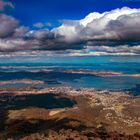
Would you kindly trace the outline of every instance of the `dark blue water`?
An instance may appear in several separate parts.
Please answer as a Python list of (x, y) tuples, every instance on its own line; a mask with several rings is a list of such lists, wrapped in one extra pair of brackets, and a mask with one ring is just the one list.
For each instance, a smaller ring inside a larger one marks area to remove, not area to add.
[[(41, 57), (13, 57), (9, 59), (10, 58), (0, 58), (0, 81), (17, 80), (26, 79), (39, 80), (44, 81), (44, 84), (36, 84), (38, 85), (30, 84), (9, 84), (3, 86), (8, 87), (37, 87), (41, 88), (41, 87), (64, 86), (70, 86), (78, 88), (82, 87), (102, 89), (115, 90), (128, 90), (134, 92), (136, 89), (139, 93), (140, 78), (138, 77), (123, 77), (119, 76), (103, 77), (93, 75), (83, 74), (74, 74), (61, 72), (64, 70), (92, 70), (90, 71), (99, 70), (104, 70), (124, 73), (125, 74), (140, 74), (140, 56), (98, 56), (76, 57), (47, 57), (43, 56)], [(53, 72), (44, 72), (41, 70), (53, 70)]]

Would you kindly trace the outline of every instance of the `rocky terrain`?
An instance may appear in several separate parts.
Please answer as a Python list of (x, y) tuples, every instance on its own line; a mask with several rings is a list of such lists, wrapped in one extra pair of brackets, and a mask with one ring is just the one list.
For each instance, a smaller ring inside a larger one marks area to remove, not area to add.
[(59, 87), (57, 88), (46, 88), (42, 89), (32, 88), (21, 88), (17, 89), (11, 88), (4, 88), (0, 90), (0, 140), (139, 140), (140, 138), (140, 96), (133, 96), (123, 92), (100, 91), (90, 88), (75, 89), (68, 87)]

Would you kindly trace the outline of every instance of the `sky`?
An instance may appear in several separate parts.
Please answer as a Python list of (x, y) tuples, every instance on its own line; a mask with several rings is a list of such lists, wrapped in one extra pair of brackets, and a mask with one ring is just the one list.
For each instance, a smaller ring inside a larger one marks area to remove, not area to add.
[(111, 9), (121, 8), (125, 6), (133, 8), (139, 8), (140, 6), (140, 2), (137, 2), (140, 0), (11, 0), (11, 1), (15, 7), (16, 8), (12, 11), (10, 11), (13, 16), (20, 20), (22, 24), (29, 26), (31, 26), (35, 23), (40, 22), (46, 23), (50, 23), (54, 26), (58, 26), (60, 24), (59, 21), (66, 19), (71, 19), (76, 20), (84, 18), (87, 15), (92, 12), (103, 12), (113, 10)]
[(0, 54), (10, 53), (17, 52), (23, 52), (28, 51), (28, 55), (29, 54), (34, 51), (36, 55), (41, 51), (54, 54), (55, 53), (62, 54), (79, 55), (91, 55), (96, 52), (106, 53), (127, 54), (140, 54), (140, 0), (27, 0), (0, 0)]

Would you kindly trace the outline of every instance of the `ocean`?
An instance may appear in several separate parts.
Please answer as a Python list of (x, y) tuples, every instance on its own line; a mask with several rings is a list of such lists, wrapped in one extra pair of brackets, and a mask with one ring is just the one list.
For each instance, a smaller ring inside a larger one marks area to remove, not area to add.
[[(140, 74), (140, 56), (77, 56), (59, 57), (37, 56), (31, 56), (27, 57), (21, 56), (15, 56), (11, 57), (0, 57), (0, 88), (16, 88), (27, 87), (40, 88), (49, 87), (68, 86), (76, 88), (95, 88), (101, 90), (124, 91), (128, 91), (136, 95), (140, 95), (140, 76), (127, 76), (133, 74)], [(116, 75), (108, 76), (103, 76), (88, 74), (73, 73), (65, 72), (69, 70), (74, 71), (109, 71), (118, 72), (127, 75), (125, 76), (120, 76)], [(42, 83), (35, 83), (30, 80), (37, 81), (42, 81)], [(27, 82), (28, 79), (31, 82)], [(21, 82), (15, 82), (19, 80)], [(24, 82), (22, 81), (24, 78)]]

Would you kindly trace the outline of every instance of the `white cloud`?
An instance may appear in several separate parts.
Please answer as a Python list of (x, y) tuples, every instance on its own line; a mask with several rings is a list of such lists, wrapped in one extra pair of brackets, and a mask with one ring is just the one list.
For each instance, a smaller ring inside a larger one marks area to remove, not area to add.
[(50, 22), (48, 23), (36, 22), (38, 23), (33, 24), (33, 27), (40, 29), (42, 28), (51, 27), (53, 26)]
[(32, 25), (37, 28), (41, 28), (45, 27), (45, 24), (44, 24), (40, 22), (36, 23)]
[(117, 39), (115, 40), (125, 39), (140, 40), (139, 36), (140, 34), (140, 9), (132, 9), (125, 7), (124, 8), (118, 9), (113, 10), (108, 12), (100, 13), (94, 12), (96, 13), (90, 13), (88, 16), (81, 20), (77, 21), (69, 21), (74, 24), (66, 23), (66, 22), (59, 27), (52, 30), (55, 34), (56, 35), (58, 34), (64, 36), (65, 40), (70, 41), (74, 41), (78, 39), (81, 40), (93, 40), (100, 39), (98, 40), (111, 39)]
[(99, 52), (115, 53), (129, 53), (140, 54), (140, 45), (133, 46), (131, 47), (127, 45), (120, 45), (116, 47), (104, 46), (86, 46), (87, 50), (91, 51), (89, 50), (95, 50)]
[(14, 6), (11, 2), (7, 2), (3, 0), (0, 0), (0, 11), (2, 11), (7, 7), (14, 8)]
[(0, 39), (0, 51), (12, 51), (16, 49), (17, 49), (17, 46), (19, 50), (22, 49), (18, 46), (23, 46), (23, 48), (26, 44), (26, 41), (19, 39), (7, 39), (9, 40), (5, 39)]
[[(4, 14), (0, 14), (0, 51), (6, 51), (40, 50), (50, 50), (55, 51), (61, 50), (65, 52), (63, 53), (70, 54), (89, 55), (94, 52), (87, 52), (84, 50), (93, 49), (101, 52), (110, 53), (116, 53), (121, 54), (125, 53), (136, 54), (140, 54), (140, 9), (133, 9), (125, 7), (124, 8), (112, 10), (112, 11), (101, 13), (96, 13), (98, 12), (91, 13), (83, 19), (79, 20), (64, 20), (62, 25), (49, 31), (48, 29), (43, 27), (42, 23), (38, 23), (33, 26), (35, 26), (42, 29), (31, 30), (27, 27), (20, 25), (18, 21), (14, 18), (10, 16)], [(74, 51), (66, 51), (70, 49)], [(79, 48), (80, 52), (77, 52)]]

